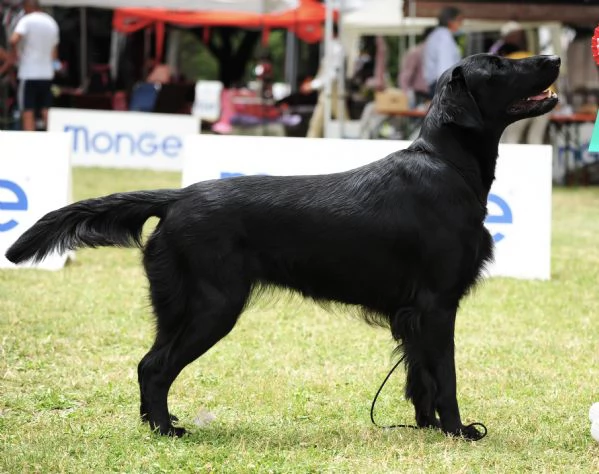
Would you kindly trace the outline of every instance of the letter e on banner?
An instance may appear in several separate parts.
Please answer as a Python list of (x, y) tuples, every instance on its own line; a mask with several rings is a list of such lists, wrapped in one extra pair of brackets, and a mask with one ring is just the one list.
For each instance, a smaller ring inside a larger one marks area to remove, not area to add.
[[(28, 199), (23, 189), (14, 182), (0, 179), (0, 210), (4, 215), (4, 211), (26, 211), (28, 207)], [(18, 223), (15, 219), (11, 218), (6, 221), (0, 214), (0, 232), (6, 232), (16, 227)], [(5, 201), (4, 195), (7, 194), (2, 190), (7, 190), (10, 196), (8, 201)]]
[[(496, 194), (489, 194), (488, 199), (488, 204), (494, 204), (493, 208), (498, 209), (499, 213), (493, 214), (489, 211), (486, 221), (487, 224), (513, 224), (513, 218), (511, 209), (507, 202)], [(493, 233), (493, 239), (496, 244), (505, 238), (505, 234), (499, 232)]]

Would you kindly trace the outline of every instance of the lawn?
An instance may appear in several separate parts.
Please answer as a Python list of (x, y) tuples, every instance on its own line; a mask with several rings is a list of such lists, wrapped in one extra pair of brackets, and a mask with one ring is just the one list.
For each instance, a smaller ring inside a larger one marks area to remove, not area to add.
[[(60, 272), (0, 270), (0, 472), (95, 472), (155, 473), (168, 472), (349, 472), (354, 473), (427, 472), (467, 473), (480, 472), (599, 472), (599, 445), (589, 435), (588, 408), (599, 399), (599, 189), (555, 189), (553, 200), (553, 278), (549, 282), (489, 279), (462, 304), (456, 336), (459, 398), (464, 422), (484, 421), (490, 435), (478, 443), (446, 438), (438, 432), (403, 429), (384, 431), (369, 424), (370, 401), (392, 363), (392, 341), (386, 330), (372, 328), (340, 311), (330, 312), (286, 293), (272, 301), (259, 300), (244, 314), (234, 331), (202, 358), (184, 370), (171, 389), (171, 409), (192, 433), (181, 440), (157, 437), (138, 421), (137, 363), (152, 343), (153, 328), (139, 252), (133, 249), (79, 250), (76, 260)], [(74, 194), (77, 199), (123, 190), (180, 186), (180, 174), (125, 170), (75, 169)], [(376, 415), (383, 423), (412, 422), (412, 408), (402, 397), (404, 373), (398, 370), (384, 390)], [(217, 417), (211, 424), (199, 426), (207, 410)]]

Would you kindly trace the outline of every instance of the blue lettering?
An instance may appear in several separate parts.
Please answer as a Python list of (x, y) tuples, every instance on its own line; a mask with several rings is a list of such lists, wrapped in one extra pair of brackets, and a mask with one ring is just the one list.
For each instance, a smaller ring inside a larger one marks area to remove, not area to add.
[[(0, 211), (26, 211), (28, 208), (28, 199), (23, 189), (14, 182), (0, 179), (0, 189), (4, 188), (13, 193), (16, 198), (16, 202), (6, 202), (0, 201)], [(5, 232), (15, 228), (19, 223), (13, 219), (6, 222), (0, 222), (0, 232)]]
[[(113, 149), (114, 145), (112, 137), (106, 132), (99, 132), (92, 136), (91, 144), (94, 151), (98, 153), (105, 154), (109, 152)], [(104, 146), (102, 148), (102, 142), (104, 142)]]
[(182, 142), (179, 137), (173, 136), (169, 136), (164, 139), (162, 146), (162, 150), (164, 154), (170, 157), (176, 157), (181, 150), (182, 146)]
[[(493, 203), (499, 208), (500, 214), (491, 214), (490, 212), (486, 219), (487, 224), (513, 224), (513, 218), (511, 209), (505, 200), (498, 196), (494, 194), (489, 194), (488, 203)], [(493, 236), (495, 243), (499, 242), (505, 238), (505, 235), (497, 231)]]
[(137, 147), (140, 153), (145, 156), (150, 156), (156, 153), (158, 149), (155, 140), (155, 134), (151, 133), (144, 133), (140, 135), (137, 145)]
[(120, 154), (121, 152), (121, 143), (124, 139), (128, 140), (129, 144), (129, 152), (130, 154), (134, 154), (135, 146), (135, 141), (132, 135), (127, 133), (117, 133), (115, 143), (116, 141), (115, 150), (116, 154)]
[[(224, 171), (220, 173), (220, 178), (223, 179), (236, 177), (243, 176), (247, 176), (243, 173), (235, 172), (228, 172)], [(268, 174), (262, 173), (254, 173), (253, 176), (268, 176)]]
[(89, 141), (88, 130), (81, 126), (74, 126), (68, 125), (64, 127), (64, 132), (73, 132), (73, 149), (76, 153), (79, 148), (79, 138), (80, 134), (83, 135), (83, 141), (85, 145), (85, 152), (89, 152)]
[(223, 179), (235, 177), (244, 176), (244, 174), (243, 173), (233, 172), (221, 172), (220, 174), (220, 178)]
[(161, 153), (170, 158), (175, 158), (179, 156), (183, 146), (181, 138), (176, 136), (170, 135), (163, 138), (152, 132), (146, 132), (135, 134), (125, 132), (91, 131), (86, 126), (64, 125), (64, 132), (72, 134), (72, 148), (74, 152), (106, 154), (113, 153), (117, 155), (139, 155), (151, 157)]

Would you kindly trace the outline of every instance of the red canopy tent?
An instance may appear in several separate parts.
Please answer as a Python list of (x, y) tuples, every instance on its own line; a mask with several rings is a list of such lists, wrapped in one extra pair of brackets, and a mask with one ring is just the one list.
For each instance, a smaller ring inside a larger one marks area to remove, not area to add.
[(165, 24), (187, 27), (195, 26), (212, 27), (225, 27), (258, 28), (263, 29), (265, 39), (272, 28), (284, 28), (293, 32), (301, 39), (307, 42), (313, 42), (320, 41), (323, 36), (323, 23), (325, 19), (325, 6), (316, 0), (302, 0), (297, 8), (279, 13), (267, 13), (263, 14), (242, 12), (216, 11), (188, 11), (161, 9), (123, 8), (115, 10), (113, 18), (113, 28), (117, 31), (124, 33), (130, 33), (153, 26), (156, 30), (156, 57), (161, 58), (163, 49), (165, 29)]

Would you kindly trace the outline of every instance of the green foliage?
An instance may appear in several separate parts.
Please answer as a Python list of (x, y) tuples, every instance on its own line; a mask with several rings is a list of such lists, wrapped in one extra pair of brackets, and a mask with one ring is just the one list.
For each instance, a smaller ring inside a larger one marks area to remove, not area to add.
[[(182, 73), (191, 80), (218, 80), (219, 63), (202, 40), (189, 30), (182, 30), (180, 50), (180, 60)], [(269, 34), (268, 48), (271, 53), (272, 58), (275, 81), (282, 81), (284, 77), (285, 51), (285, 41), (286, 31), (282, 30), (274, 30)], [(249, 61), (246, 73), (246, 80), (253, 80), (252, 68), (256, 63), (255, 54)]]
[(284, 81), (285, 52), (286, 42), (286, 30), (275, 30), (270, 32), (268, 46), (272, 56), (274, 80), (277, 81)]
[(187, 30), (182, 30), (181, 34), (180, 55), (180, 62), (181, 72), (190, 80), (196, 81), (200, 79), (209, 80), (218, 80), (218, 61), (211, 53), (204, 43), (191, 32)]

